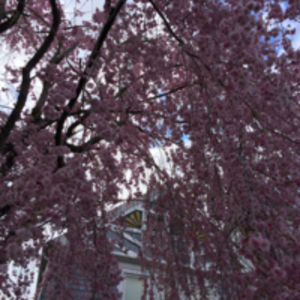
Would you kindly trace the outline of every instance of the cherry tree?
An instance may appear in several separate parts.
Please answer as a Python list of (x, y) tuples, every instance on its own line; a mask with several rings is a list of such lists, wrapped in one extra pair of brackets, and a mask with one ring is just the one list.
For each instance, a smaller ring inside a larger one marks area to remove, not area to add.
[[(35, 276), (29, 264), (39, 258), (41, 249), (46, 247), (49, 252), (49, 265), (41, 281), (40, 290), (50, 279), (56, 284), (50, 294), (56, 299), (72, 299), (72, 292), (66, 283), (77, 271), (88, 280), (87, 298), (118, 299), (119, 295), (115, 287), (121, 279), (107, 231), (109, 220), (107, 208), (120, 202), (121, 189), (129, 190), (128, 202), (142, 197), (141, 182), (148, 186), (142, 200), (148, 213), (140, 258), (142, 265), (149, 273), (146, 292), (152, 297), (154, 286), (164, 291), (166, 299), (192, 298), (208, 299), (212, 292), (221, 299), (298, 299), (300, 295), (300, 217), (298, 191), (300, 180), (300, 104), (299, 99), (300, 69), (300, 51), (292, 47), (292, 40), (300, 14), (300, 1), (258, 0), (133, 0), (106, 0), (103, 9), (95, 8), (89, 20), (81, 16), (81, 10), (74, 11), (80, 22), (74, 23), (66, 14), (62, 0), (0, 0), (0, 43), (21, 57), (22, 66), (18, 67), (8, 61), (4, 66), (6, 76), (17, 87), (18, 95), (10, 113), (0, 112), (0, 282), (2, 293), (12, 299), (28, 299), (27, 291)], [(173, 164), (173, 172), (166, 170), (153, 159), (150, 149), (162, 146), (169, 163)], [(10, 275), (11, 264), (23, 270), (18, 274)], [(154, 203), (148, 195), (152, 191), (159, 191)], [(49, 242), (52, 236), (63, 236), (66, 240)]]

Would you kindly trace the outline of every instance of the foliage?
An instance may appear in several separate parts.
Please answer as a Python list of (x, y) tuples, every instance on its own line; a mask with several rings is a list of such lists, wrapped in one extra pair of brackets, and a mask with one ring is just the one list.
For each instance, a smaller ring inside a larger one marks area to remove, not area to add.
[[(103, 10), (95, 9), (90, 21), (78, 16), (82, 24), (74, 24), (66, 15), (62, 2), (58, 0), (15, 0), (1, 1), (0, 28), (1, 42), (12, 51), (19, 52), (25, 61), (21, 68), (6, 63), (5, 75), (18, 87), (18, 97), (11, 112), (0, 116), (0, 165), (0, 283), (3, 295), (27, 299), (26, 290), (32, 280), (29, 263), (40, 256), (40, 249), (49, 242), (49, 232), (67, 237), (68, 243), (61, 243), (42, 281), (42, 287), (47, 278), (54, 278), (60, 288), (53, 289), (56, 299), (70, 299), (68, 286), (58, 284), (58, 279), (68, 280), (71, 262), (76, 262), (78, 271), (89, 279), (91, 296), (101, 292), (105, 299), (118, 299), (114, 287), (121, 278), (116, 263), (111, 253), (112, 246), (106, 235), (108, 220), (106, 212), (108, 205), (119, 203), (122, 189), (132, 190), (127, 201), (141, 197), (140, 181), (145, 181), (148, 191), (161, 191), (153, 207), (147, 196), (143, 198), (145, 208), (148, 212), (147, 224), (143, 237), (144, 248), (140, 255), (143, 266), (150, 272), (149, 294), (154, 284), (165, 291), (167, 299), (178, 299), (179, 294), (189, 296), (200, 292), (201, 299), (207, 299), (212, 292), (225, 299), (300, 299), (299, 221), (300, 217), (298, 196), (300, 161), (300, 129), (299, 74), (300, 52), (292, 47), (290, 38), (296, 31), (286, 26), (287, 22), (300, 20), (300, 1), (234, 0), (164, 0), (106, 1)], [(169, 163), (175, 166), (171, 172), (156, 164), (149, 151), (152, 147), (163, 147)], [(9, 268), (12, 264), (24, 270), (12, 279)], [(190, 145), (184, 144), (183, 137), (187, 135)], [(64, 252), (69, 258), (61, 258)]]

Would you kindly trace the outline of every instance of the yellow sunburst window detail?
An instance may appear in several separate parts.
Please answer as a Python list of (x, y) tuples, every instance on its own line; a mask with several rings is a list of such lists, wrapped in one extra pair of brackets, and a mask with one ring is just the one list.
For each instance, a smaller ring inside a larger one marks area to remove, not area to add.
[(202, 232), (194, 225), (195, 226), (193, 226), (196, 237), (201, 241), (204, 237), (204, 233)]
[(198, 230), (197, 229), (195, 233), (198, 239), (201, 240), (204, 238), (204, 234), (202, 233)]
[(125, 221), (127, 226), (133, 228), (141, 228), (142, 224), (142, 212), (137, 210), (129, 214), (125, 217)]

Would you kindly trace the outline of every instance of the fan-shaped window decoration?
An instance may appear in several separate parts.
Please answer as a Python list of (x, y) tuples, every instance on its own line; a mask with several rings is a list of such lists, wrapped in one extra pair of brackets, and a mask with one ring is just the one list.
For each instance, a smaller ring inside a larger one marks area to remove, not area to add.
[(125, 216), (125, 222), (127, 226), (132, 228), (136, 228), (140, 229), (142, 226), (142, 211), (137, 210)]
[(204, 234), (202, 233), (198, 230), (197, 229), (195, 233), (197, 237), (200, 241), (204, 238)]
[(195, 234), (199, 241), (201, 241), (204, 237), (204, 235), (202, 231), (200, 231), (195, 225), (193, 226)]

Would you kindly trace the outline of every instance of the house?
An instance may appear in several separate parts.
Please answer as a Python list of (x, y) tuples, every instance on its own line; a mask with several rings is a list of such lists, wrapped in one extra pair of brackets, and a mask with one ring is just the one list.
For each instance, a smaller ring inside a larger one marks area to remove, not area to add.
[[(140, 300), (144, 291), (144, 282), (140, 279), (148, 277), (147, 271), (142, 270), (138, 255), (141, 248), (142, 236), (145, 221), (147, 217), (147, 213), (143, 206), (141, 201), (136, 200), (132, 202), (123, 204), (122, 205), (111, 210), (108, 215), (110, 222), (110, 228), (108, 232), (108, 237), (116, 242), (113, 250), (113, 254), (117, 259), (119, 268), (123, 279), (117, 287), (118, 291), (122, 293), (121, 300)], [(85, 293), (82, 281), (76, 279), (76, 283), (72, 284), (72, 288), (76, 295), (73, 300), (85, 299), (84, 294)], [(43, 272), (47, 269), (47, 252), (43, 250), (40, 272), (38, 282), (41, 282)], [(122, 230), (122, 234), (119, 233), (114, 222), (121, 217), (126, 224), (126, 228)], [(155, 288), (154, 289), (154, 294), (155, 300), (165, 300), (164, 293)], [(46, 299), (47, 287), (38, 295), (37, 300), (42, 300)], [(203, 237), (198, 231), (199, 238)], [(212, 295), (209, 299), (216, 299)], [(61, 237), (61, 242), (64, 243), (63, 237)], [(95, 299), (104, 299), (100, 297)], [(196, 300), (193, 298), (187, 298), (189, 299)], [(184, 296), (182, 299), (186, 299)]]
[[(138, 258), (138, 253), (141, 247), (141, 243), (143, 223), (146, 217), (146, 213), (142, 205), (141, 201), (137, 201), (128, 205), (124, 204), (121, 206), (116, 208), (109, 213), (112, 219), (118, 218), (120, 216), (124, 216), (127, 227), (123, 233), (124, 237), (123, 243), (124, 247), (123, 249), (115, 247), (113, 254), (117, 257), (124, 280), (119, 284), (118, 288), (122, 294), (122, 300), (140, 300), (143, 293), (143, 282), (139, 278), (146, 275), (142, 270)], [(111, 238), (118, 239), (122, 238), (112, 231), (110, 232)]]
[[(122, 300), (140, 300), (143, 293), (143, 281), (140, 280), (141, 276), (147, 276), (141, 268), (138, 257), (138, 253), (141, 247), (141, 238), (143, 225), (143, 221), (146, 216), (145, 210), (143, 209), (141, 201), (135, 201), (129, 204), (125, 204), (115, 208), (109, 212), (109, 217), (113, 228), (113, 221), (123, 215), (126, 224), (126, 228), (122, 233), (122, 237), (117, 231), (109, 228), (108, 237), (120, 243), (121, 246), (117, 246), (117, 242), (113, 251), (113, 255), (117, 258), (120, 270), (121, 270), (123, 279), (117, 288), (122, 294)], [(45, 248), (42, 254), (41, 263), (38, 281), (38, 285), (41, 282), (43, 273), (46, 271), (48, 258), (47, 252)], [(82, 294), (84, 289), (79, 284), (71, 288), (77, 291), (78, 299), (83, 299)], [(37, 300), (42, 300), (46, 298), (47, 288), (38, 294)], [(64, 237), (60, 237), (61, 242), (64, 243)], [(157, 291), (157, 299), (161, 299)]]

